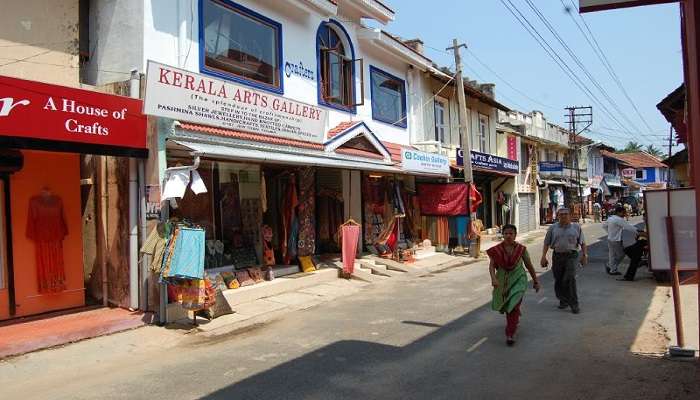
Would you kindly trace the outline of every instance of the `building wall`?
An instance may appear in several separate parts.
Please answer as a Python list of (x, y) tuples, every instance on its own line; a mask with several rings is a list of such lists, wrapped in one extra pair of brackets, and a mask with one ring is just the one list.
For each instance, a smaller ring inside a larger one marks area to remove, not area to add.
[(98, 86), (129, 79), (131, 70), (136, 69), (143, 73), (142, 61), (144, 57), (142, 47), (144, 25), (143, 21), (144, 9), (144, 2), (140, 1), (131, 2), (115, 0), (91, 0), (90, 5), (88, 23), (89, 38), (88, 45), (89, 51), (88, 60), (83, 68), (85, 83)]
[(79, 60), (78, 56), (79, 42), (79, 0), (23, 0), (21, 1), (3, 1), (2, 6), (3, 22), (0, 26), (0, 46), (2, 50), (0, 57), (0, 75), (76, 87), (79, 83)]
[[(145, 71), (147, 61), (151, 60), (185, 69), (197, 73), (201, 72), (199, 36), (199, 0), (146, 0), (144, 6), (143, 57), (140, 68)], [(316, 35), (319, 25), (330, 18), (317, 13), (306, 11), (291, 5), (269, 0), (258, 1), (238, 0), (236, 4), (246, 7), (282, 25), (282, 45), (283, 63), (300, 64), (314, 71), (313, 80), (283, 73), (284, 97), (314, 105), (318, 104), (317, 84)], [(401, 144), (409, 144), (412, 129), (420, 128), (422, 134), (423, 127), (413, 127), (419, 120), (408, 118), (408, 128), (401, 128), (372, 119), (370, 80), (369, 67), (373, 66), (405, 80), (407, 97), (417, 92), (410, 84), (417, 85), (415, 77), (409, 77), (409, 68), (406, 63), (366, 42), (358, 40), (362, 30), (359, 16), (349, 15), (332, 16), (346, 30), (354, 49), (355, 57), (364, 59), (364, 105), (358, 106), (355, 114), (323, 106), (329, 113), (327, 130), (343, 122), (353, 120), (363, 120), (380, 139)], [(356, 86), (361, 81), (359, 71), (356, 75)], [(413, 107), (408, 98), (407, 111)], [(357, 87), (358, 97), (361, 90)], [(124, 42), (123, 46), (131, 45)]]

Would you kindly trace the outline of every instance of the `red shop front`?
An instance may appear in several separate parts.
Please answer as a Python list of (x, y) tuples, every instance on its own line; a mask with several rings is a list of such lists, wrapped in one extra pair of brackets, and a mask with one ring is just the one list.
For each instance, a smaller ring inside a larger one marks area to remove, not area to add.
[[(84, 233), (86, 224), (84, 186), (98, 184), (91, 179), (81, 179), (81, 159), (84, 154), (126, 157), (146, 157), (146, 118), (141, 114), (142, 102), (136, 99), (0, 76), (0, 320), (84, 306), (86, 302), (86, 272), (94, 267), (84, 265)], [(94, 164), (83, 164), (83, 173)], [(93, 229), (89, 234), (97, 240)]]

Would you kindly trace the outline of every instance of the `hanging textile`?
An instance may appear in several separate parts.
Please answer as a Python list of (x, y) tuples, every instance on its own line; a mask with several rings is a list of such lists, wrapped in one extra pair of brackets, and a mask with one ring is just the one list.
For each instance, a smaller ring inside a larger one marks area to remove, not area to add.
[(210, 308), (216, 303), (216, 290), (208, 279), (182, 279), (174, 282), (175, 290), (177, 294), (177, 301), (185, 310), (196, 311), (205, 310)]
[(203, 279), (204, 275), (205, 243), (205, 230), (198, 228), (191, 228), (179, 226), (177, 229), (178, 233), (172, 252), (170, 259), (169, 267), (163, 271), (163, 277), (166, 278), (172, 277), (190, 279)]
[(262, 211), (263, 213), (267, 212), (267, 193), (266, 182), (264, 173), (261, 172), (260, 194), (261, 206)]
[(449, 223), (448, 218), (444, 216), (437, 217), (437, 244), (442, 247), (447, 247), (449, 244), (449, 234), (450, 236)]
[(220, 183), (221, 197), (219, 204), (221, 215), (221, 220), (223, 240), (229, 243), (233, 243), (235, 234), (241, 229), (241, 207), (239, 193), (238, 175), (231, 172), (229, 182)]
[(242, 223), (241, 232), (243, 236), (243, 246), (250, 248), (259, 248), (260, 244), (260, 227), (262, 223), (261, 199), (243, 199), (241, 202), (241, 219)]
[(150, 270), (154, 273), (160, 273), (167, 243), (171, 230), (170, 223), (166, 222), (167, 223), (158, 223), (156, 227), (151, 232), (140, 250), (140, 253), (145, 254), (149, 254), (151, 257)]
[(35, 250), (38, 293), (54, 293), (66, 290), (66, 281), (63, 250), (63, 240), (67, 236), (68, 231), (63, 212), (63, 204), (61, 198), (45, 190), (41, 195), (35, 196), (30, 199), (26, 231), (26, 237), (35, 242)]
[(457, 235), (458, 245), (464, 247), (468, 247), (468, 220), (466, 216), (456, 216)]
[(468, 186), (464, 184), (419, 184), (417, 187), (420, 200), (420, 212), (424, 215), (449, 216), (466, 215), (466, 203), (468, 191), (470, 195), (472, 213), (475, 212), (482, 201), (482, 196), (473, 184), (471, 184), (471, 191), (468, 190)]
[(262, 226), (263, 246), (263, 264), (267, 266), (275, 265), (275, 257), (273, 248), (272, 243), (273, 232), (271, 227), (267, 225)]
[(343, 271), (349, 274), (354, 273), (354, 263), (356, 256), (358, 243), (361, 230), (359, 225), (349, 223), (341, 227), (342, 253)]
[(314, 254), (315, 250), (315, 240), (316, 234), (315, 229), (316, 225), (315, 216), (316, 212), (315, 201), (315, 176), (313, 168), (307, 167), (300, 169), (299, 182), (299, 205), (298, 209), (299, 231), (297, 247), (299, 256), (310, 256)]
[[(296, 215), (296, 208), (298, 205), (298, 199), (296, 187), (296, 178), (295, 174), (290, 174), (282, 204), (282, 224), (283, 232), (281, 240), (281, 252), (284, 264), (288, 266), (291, 262), (292, 256), (290, 253), (290, 245), (292, 247), (296, 246), (296, 241), (290, 242), (290, 236), (297, 234), (293, 231)], [(296, 249), (291, 249), (291, 253), (296, 254)]]

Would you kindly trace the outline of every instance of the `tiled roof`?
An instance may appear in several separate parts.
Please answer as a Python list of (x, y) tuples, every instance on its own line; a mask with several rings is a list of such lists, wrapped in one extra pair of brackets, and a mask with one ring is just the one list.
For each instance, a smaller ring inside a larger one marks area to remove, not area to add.
[(327, 139), (329, 139), (347, 130), (360, 123), (362, 122), (360, 121), (344, 121), (346, 122), (342, 122), (327, 132)]
[[(401, 147), (412, 147), (410, 146), (406, 146), (396, 143), (380, 141), (389, 153), (393, 162), (401, 162)], [(345, 121), (328, 131), (327, 138), (330, 139), (362, 122), (363, 121)], [(352, 149), (340, 147), (335, 152), (349, 154), (366, 156), (365, 154), (373, 158), (377, 156), (377, 154), (357, 149)]]
[(572, 143), (577, 144), (586, 144), (593, 143), (593, 140), (589, 138), (583, 136), (577, 135), (572, 135), (574, 138), (574, 140), (572, 140)]
[[(199, 132), (224, 137), (263, 143), (316, 150), (324, 150), (323, 144), (284, 138), (266, 135), (201, 125), (181, 122), (179, 127), (184, 130)], [(358, 149), (340, 147), (334, 151), (339, 154), (382, 160), (384, 158), (378, 154)], [(391, 156), (391, 160), (397, 163), (401, 161), (401, 149), (402, 145), (389, 142), (381, 142), (386, 148)], [(360, 122), (345, 122), (328, 132), (330, 138)], [(346, 129), (338, 129), (344, 125)], [(331, 131), (336, 132), (331, 136)]]
[(383, 160), (384, 158), (382, 155), (375, 153), (369, 151), (351, 148), (346, 148), (340, 147), (334, 151), (339, 154), (354, 156), (357, 156), (365, 158), (370, 158), (379, 160)]
[(668, 167), (658, 159), (650, 154), (642, 151), (630, 153), (613, 153), (602, 150), (601, 155), (614, 158), (634, 168), (654, 167), (661, 168), (666, 168)]
[(311, 149), (316, 150), (324, 150), (323, 144), (278, 137), (260, 134), (251, 133), (234, 130), (201, 125), (182, 122), (180, 126), (182, 129), (220, 136), (224, 137), (265, 143), (279, 145)]

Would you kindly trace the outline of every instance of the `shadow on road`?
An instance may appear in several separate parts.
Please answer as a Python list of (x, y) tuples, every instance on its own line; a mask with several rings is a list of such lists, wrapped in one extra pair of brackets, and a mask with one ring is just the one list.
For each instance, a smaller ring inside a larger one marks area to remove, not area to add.
[[(551, 272), (542, 274), (544, 293), (536, 296), (530, 291), (525, 298), (519, 340), (514, 349), (503, 344), (504, 320), (485, 304), (444, 325), (421, 321), (402, 321), (406, 328), (436, 328), (432, 332), (402, 347), (368, 341), (346, 340), (336, 342), (212, 393), (204, 399), (282, 399), (355, 399), (378, 398), (424, 399), (555, 398), (587, 399), (628, 398), (682, 398), (697, 392), (697, 365), (673, 363), (664, 360), (635, 356), (629, 351), (648, 312), (656, 285), (641, 271), (638, 282), (622, 284), (604, 273), (603, 263), (607, 258), (607, 243), (599, 240), (589, 248), (591, 265), (579, 271), (579, 291), (583, 313), (576, 315), (556, 309)], [(357, 319), (370, 317), (358, 314)]]

